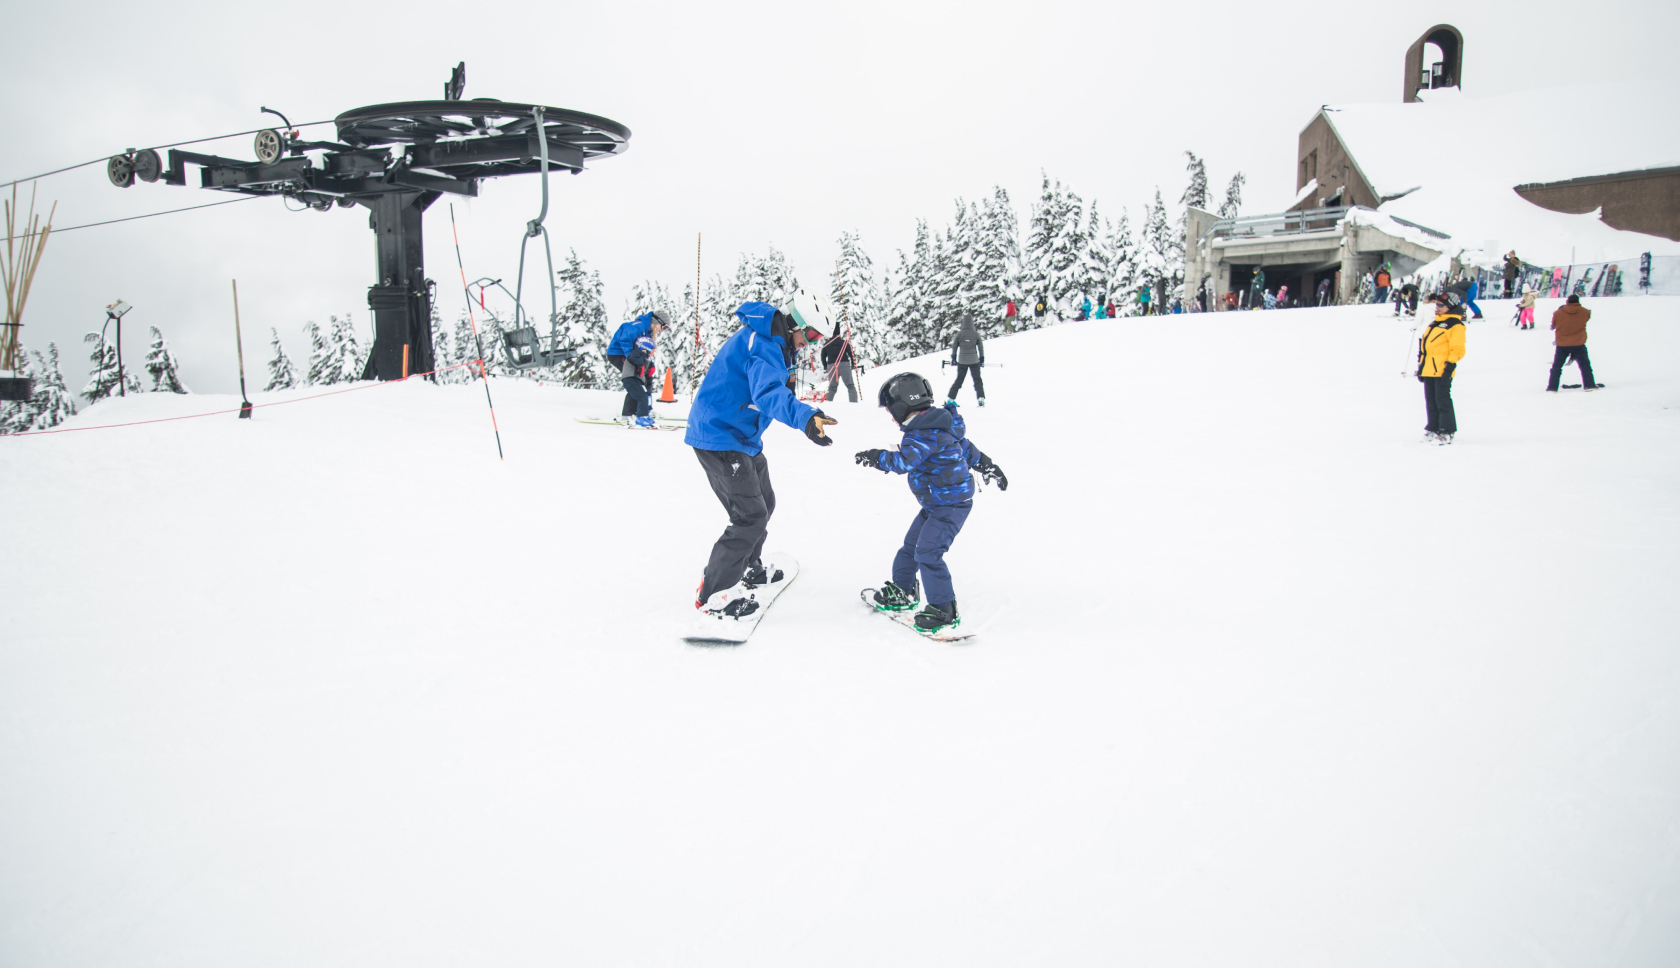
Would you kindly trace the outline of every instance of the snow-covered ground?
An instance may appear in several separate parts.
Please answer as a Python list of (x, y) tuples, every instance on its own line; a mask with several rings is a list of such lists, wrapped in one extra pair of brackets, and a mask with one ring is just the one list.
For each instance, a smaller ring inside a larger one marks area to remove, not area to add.
[[(855, 467), (852, 452), (895, 440), (880, 410), (838, 403), (832, 449), (777, 426), (767, 444), (779, 500), (769, 546), (794, 552), (805, 569), (745, 648), (693, 649), (676, 639), (721, 513), (681, 435), (577, 424), (574, 415), (613, 410), (617, 396), (504, 383), (494, 386), (508, 460), (497, 462), (481, 388), (400, 384), (231, 417), (0, 441), (0, 494), (10, 512), (0, 590), (0, 964), (21, 966), (714, 965), (1670, 965), (1680, 963), (1680, 427), (1680, 299), (1592, 300), (1591, 349), (1604, 392), (1544, 394), (1550, 334), (1509, 329), (1510, 304), (1486, 299), (1457, 382), (1459, 443), (1427, 446), (1407, 327), (1371, 307), (1081, 322), (992, 342), (988, 409), (965, 407), (973, 439), (1010, 473), (1009, 492), (985, 491), (950, 557), (972, 645), (928, 643), (864, 610), (856, 589), (879, 582), (915, 506), (903, 480)], [(216, 410), (227, 398), (147, 396), (90, 407), (71, 426)]]

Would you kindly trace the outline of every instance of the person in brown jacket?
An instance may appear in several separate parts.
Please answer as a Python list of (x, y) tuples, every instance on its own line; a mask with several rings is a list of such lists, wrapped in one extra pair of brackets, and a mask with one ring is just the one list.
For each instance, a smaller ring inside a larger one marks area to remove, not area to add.
[(1603, 385), (1595, 383), (1586, 345), (1586, 327), (1592, 313), (1580, 303), (1579, 296), (1571, 294), (1566, 303), (1554, 312), (1551, 327), (1555, 332), (1555, 351), (1547, 388), (1547, 392), (1557, 392), (1563, 367), (1572, 359), (1578, 364), (1582, 379), (1582, 388), (1588, 392)]

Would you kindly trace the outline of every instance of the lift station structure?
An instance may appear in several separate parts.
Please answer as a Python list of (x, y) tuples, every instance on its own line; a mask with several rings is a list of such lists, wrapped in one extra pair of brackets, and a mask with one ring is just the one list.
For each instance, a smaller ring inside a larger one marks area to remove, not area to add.
[[(283, 128), (259, 130), (254, 140), (255, 162), (168, 148), (167, 162), (153, 149), (132, 150), (109, 159), (106, 172), (114, 185), (127, 188), (137, 180), (186, 186), (188, 164), (200, 167), (199, 187), (254, 196), (282, 195), (320, 211), (362, 205), (370, 210), (369, 225), (376, 235), (377, 275), (367, 294), (375, 320), (375, 341), (362, 378), (388, 380), (403, 378), (406, 346), (408, 373), (425, 373), (435, 368), (430, 323), (433, 284), (424, 277), (422, 215), (443, 194), (476, 197), (483, 179), (519, 174), (553, 171), (580, 173), (590, 160), (624, 153), (628, 146), (630, 129), (603, 117), (544, 105), (483, 98), (464, 100), (465, 64), (456, 66), (441, 100), (378, 104), (346, 111), (335, 119), (338, 141), (305, 141), (282, 114)], [(540, 217), (528, 231), (534, 237), (540, 228)]]

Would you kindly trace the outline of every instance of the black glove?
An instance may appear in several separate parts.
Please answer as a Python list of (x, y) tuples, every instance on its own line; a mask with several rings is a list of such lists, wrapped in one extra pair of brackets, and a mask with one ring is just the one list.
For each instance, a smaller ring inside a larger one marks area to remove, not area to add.
[(977, 463), (973, 466), (981, 475), (983, 480), (987, 483), (994, 484), (1001, 490), (1007, 490), (1008, 484), (1007, 478), (1004, 473), (989, 457), (983, 461)]
[(1453, 374), (1457, 364), (1452, 362), (1447, 362), (1444, 366), (1443, 376), (1450, 378)]
[(875, 469), (881, 469), (881, 459), (885, 451), (881, 449), (871, 449), (859, 452), (855, 456), (855, 461), (858, 465)]
[(833, 442), (831, 438), (827, 437), (823, 429), (825, 426), (837, 424), (837, 420), (828, 416), (819, 410), (809, 419), (805, 428), (805, 434), (811, 441), (821, 446), (830, 446)]

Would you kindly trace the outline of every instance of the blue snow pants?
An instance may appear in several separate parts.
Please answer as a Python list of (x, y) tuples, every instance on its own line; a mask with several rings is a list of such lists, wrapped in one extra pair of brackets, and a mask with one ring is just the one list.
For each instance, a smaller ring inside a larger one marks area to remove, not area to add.
[(950, 571), (942, 560), (972, 510), (972, 501), (956, 505), (925, 507), (912, 522), (894, 559), (892, 570), (892, 583), (907, 589), (913, 587), (919, 570), (922, 582), (924, 601), (930, 604), (947, 605), (955, 600)]
[(635, 417), (647, 417), (651, 411), (651, 399), (649, 389), (639, 377), (625, 376), (621, 381), (628, 394), (635, 402)]

